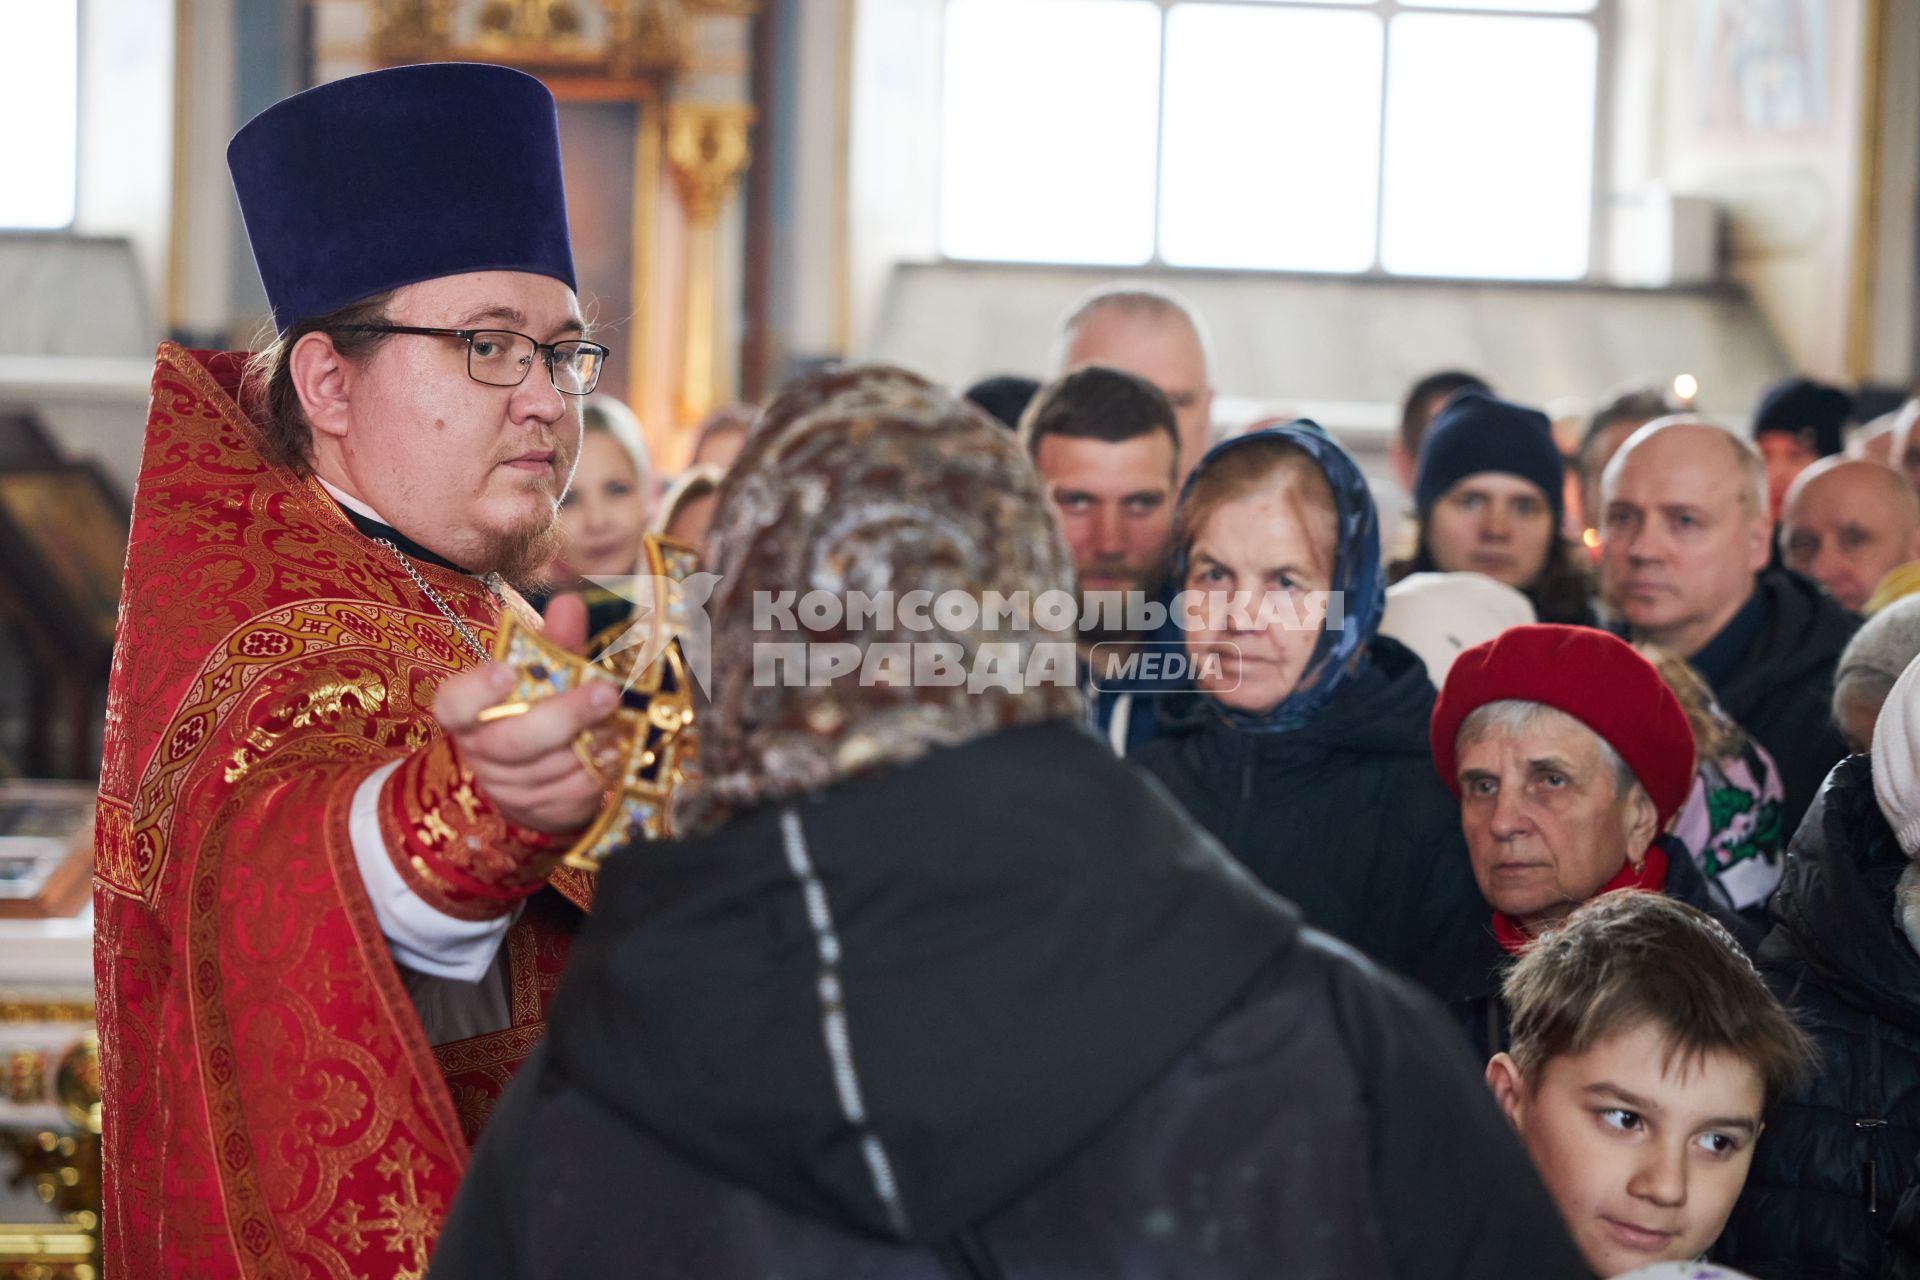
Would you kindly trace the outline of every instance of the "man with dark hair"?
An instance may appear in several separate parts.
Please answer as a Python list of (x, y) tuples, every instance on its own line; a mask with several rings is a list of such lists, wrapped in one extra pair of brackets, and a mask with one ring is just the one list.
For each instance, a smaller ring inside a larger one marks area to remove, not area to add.
[(1404, 397), (1395, 441), (1390, 450), (1396, 473), (1404, 490), (1410, 494), (1414, 491), (1416, 471), (1428, 425), (1457, 393), (1471, 389), (1491, 397), (1495, 394), (1488, 383), (1477, 375), (1462, 370), (1450, 369), (1428, 374), (1415, 382)]
[[(538, 79), (499, 66), (440, 64), (387, 69), (327, 84), (268, 108), (232, 140), (228, 162), (279, 336), (248, 386), (243, 355), (159, 349), (108, 701), (96, 843), (95, 934), (103, 1111), (105, 1265), (111, 1276), (419, 1276), (480, 1124), (537, 1036), (591, 882), (558, 865), (603, 802), (575, 744), (617, 704), (617, 686), (578, 687), (507, 718), (482, 715), (512, 688), (513, 670), (487, 657), (509, 614), (539, 626), (511, 582), (546, 561), (605, 349), (585, 338), (568, 237), (554, 102)], [(586, 613), (571, 597), (551, 610), (549, 639), (579, 645)]]
[(1040, 390), (1021, 421), (1020, 434), (1073, 557), (1080, 600), (1084, 658), (1089, 662), (1096, 724), (1122, 754), (1153, 736), (1149, 693), (1180, 684), (1177, 678), (1142, 677), (1140, 663), (1150, 658), (1156, 669), (1178, 649), (1153, 639), (1178, 642), (1170, 620), (1150, 629), (1143, 624), (1148, 605), (1164, 605), (1167, 547), (1174, 509), (1180, 450), (1176, 416), (1168, 398), (1144, 377), (1096, 364), (1067, 374)]

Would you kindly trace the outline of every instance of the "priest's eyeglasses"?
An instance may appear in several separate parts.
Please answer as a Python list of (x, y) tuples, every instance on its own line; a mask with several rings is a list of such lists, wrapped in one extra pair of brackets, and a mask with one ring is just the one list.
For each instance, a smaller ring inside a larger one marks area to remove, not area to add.
[(457, 329), (377, 324), (342, 326), (342, 331), (451, 337), (463, 340), (467, 345), (469, 377), (486, 385), (510, 387), (523, 383), (537, 356), (542, 356), (552, 385), (563, 394), (582, 396), (594, 391), (610, 348), (588, 341), (571, 339), (545, 345), (527, 335), (511, 331), (479, 329)]

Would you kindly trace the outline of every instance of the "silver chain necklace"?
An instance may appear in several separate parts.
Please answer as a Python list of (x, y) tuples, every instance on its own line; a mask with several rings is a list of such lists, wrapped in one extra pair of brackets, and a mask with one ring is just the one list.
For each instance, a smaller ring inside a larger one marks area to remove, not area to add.
[[(385, 547), (392, 553), (415, 583), (456, 629), (467, 647), (482, 664), (491, 660), (489, 653), (472, 630), (449, 606), (413, 565), (411, 558), (387, 538), (374, 538), (375, 542)], [(505, 608), (505, 601), (495, 581), (498, 575), (488, 574), (480, 580), (498, 604)]]

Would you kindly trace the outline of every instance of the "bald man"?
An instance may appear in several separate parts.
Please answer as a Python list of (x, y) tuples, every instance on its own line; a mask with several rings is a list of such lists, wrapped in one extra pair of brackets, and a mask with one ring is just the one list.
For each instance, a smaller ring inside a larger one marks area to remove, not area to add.
[(1784, 502), (1779, 537), (1786, 566), (1815, 580), (1841, 607), (1859, 614), (1881, 579), (1891, 570), (1920, 556), (1920, 496), (1901, 473), (1876, 460), (1837, 458), (1822, 459), (1800, 474), (1789, 488)]
[(1118, 368), (1148, 380), (1164, 393), (1174, 408), (1179, 434), (1179, 469), (1174, 490), (1211, 445), (1211, 409), (1214, 393), (1209, 379), (1210, 349), (1202, 323), (1190, 306), (1172, 294), (1139, 283), (1103, 287), (1080, 301), (1062, 319), (1056, 331), (1052, 378), (1094, 363)]
[(1826, 708), (1838, 655), (1860, 622), (1801, 575), (1768, 567), (1770, 526), (1765, 465), (1749, 443), (1710, 423), (1677, 416), (1649, 423), (1629, 438), (1604, 471), (1601, 558), (1602, 596), (1632, 641), (1653, 643), (1690, 662), (1708, 682), (1721, 706), (1775, 757), (1786, 792), (1785, 822), (1793, 831), (1830, 768), (1847, 753)]

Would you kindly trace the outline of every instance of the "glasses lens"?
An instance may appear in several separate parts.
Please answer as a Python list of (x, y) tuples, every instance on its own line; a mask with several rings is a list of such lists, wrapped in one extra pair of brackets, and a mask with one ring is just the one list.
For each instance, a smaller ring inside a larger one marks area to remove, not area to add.
[(533, 361), (535, 350), (532, 340), (512, 332), (496, 331), (482, 331), (474, 334), (469, 345), (469, 373), (475, 380), (492, 385), (514, 386), (523, 381)]
[(592, 392), (597, 383), (607, 349), (596, 344), (578, 341), (555, 344), (552, 368), (552, 376), (555, 387), (564, 393), (582, 395)]

